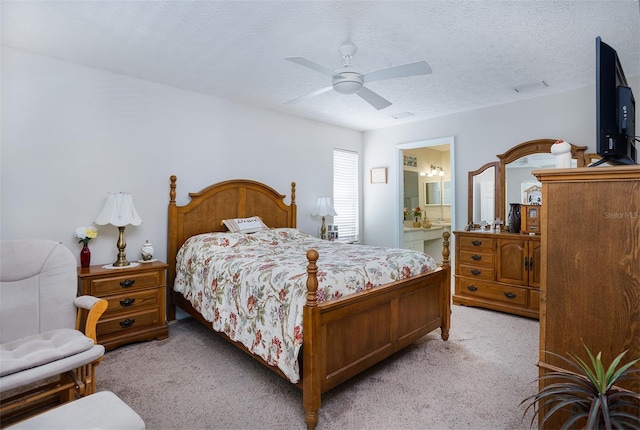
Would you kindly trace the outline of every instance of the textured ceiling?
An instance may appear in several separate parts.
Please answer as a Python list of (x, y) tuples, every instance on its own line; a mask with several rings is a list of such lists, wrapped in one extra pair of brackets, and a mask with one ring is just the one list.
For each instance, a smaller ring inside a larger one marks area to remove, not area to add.
[[(2, 0), (2, 45), (100, 69), (238, 101), (358, 130), (369, 130), (593, 85), (595, 81), (595, 39), (598, 35), (617, 50), (627, 76), (640, 76), (640, 8), (638, 0), (574, 1), (284, 1), (12, 1)], [(302, 56), (336, 71), (343, 63), (337, 48), (347, 39), (359, 47), (351, 63), (362, 73), (423, 60), (431, 66), (433, 74), (368, 83), (368, 87), (394, 103), (379, 112), (358, 97), (330, 91), (294, 105), (282, 105), (285, 101), (330, 85), (331, 78), (282, 59), (291, 56)], [(544, 80), (549, 87), (517, 94), (512, 87)], [(392, 115), (410, 111), (414, 117), (393, 120)]]

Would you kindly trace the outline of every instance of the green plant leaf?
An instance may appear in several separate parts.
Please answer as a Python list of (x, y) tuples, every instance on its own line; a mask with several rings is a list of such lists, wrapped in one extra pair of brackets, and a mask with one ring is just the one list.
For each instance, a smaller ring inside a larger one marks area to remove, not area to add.
[(555, 414), (562, 410), (571, 411), (571, 417), (563, 424), (562, 429), (568, 429), (579, 422), (586, 430), (609, 429), (640, 429), (640, 394), (617, 388), (615, 384), (627, 379), (636, 378), (640, 370), (632, 367), (639, 362), (640, 358), (621, 365), (627, 350), (617, 356), (607, 368), (603, 365), (601, 352), (595, 355), (583, 344), (589, 358), (585, 361), (576, 355), (569, 353), (569, 359), (551, 352), (545, 353), (558, 358), (566, 364), (568, 371), (548, 371), (535, 380), (539, 382), (548, 381), (537, 393), (524, 399), (521, 404), (529, 403), (522, 417), (532, 410), (533, 414), (530, 424), (532, 428), (536, 417), (540, 418), (541, 427)]

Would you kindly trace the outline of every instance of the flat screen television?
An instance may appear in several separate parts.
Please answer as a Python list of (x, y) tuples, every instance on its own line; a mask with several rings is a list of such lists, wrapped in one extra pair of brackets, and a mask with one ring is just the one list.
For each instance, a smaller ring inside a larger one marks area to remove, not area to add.
[(596, 42), (596, 103), (597, 133), (596, 152), (603, 158), (590, 166), (595, 166), (607, 162), (611, 164), (636, 164), (637, 158), (635, 127), (635, 102), (631, 88), (629, 87), (616, 51), (597, 37)]

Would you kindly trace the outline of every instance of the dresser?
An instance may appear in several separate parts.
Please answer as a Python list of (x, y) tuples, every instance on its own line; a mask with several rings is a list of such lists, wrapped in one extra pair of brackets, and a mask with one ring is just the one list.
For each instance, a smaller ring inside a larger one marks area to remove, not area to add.
[(108, 308), (98, 322), (97, 329), (98, 343), (104, 345), (107, 350), (132, 342), (155, 339), (163, 339), (168, 337), (168, 326), (166, 320), (165, 292), (166, 286), (166, 272), (167, 264), (157, 261), (149, 263), (142, 263), (135, 267), (114, 269), (106, 269), (101, 266), (91, 266), (87, 268), (78, 268), (78, 295), (91, 295), (102, 298), (108, 301)]
[(534, 318), (539, 318), (540, 282), (540, 235), (533, 236), (525, 234), (487, 231), (455, 231), (455, 289), (453, 299), (453, 304), (481, 307)]
[[(542, 183), (544, 209), (541, 220), (542, 236), (541, 263), (540, 353), (539, 358), (540, 375), (545, 374), (550, 366), (566, 368), (565, 364), (550, 353), (566, 356), (568, 352), (588, 361), (583, 343), (595, 354), (602, 351), (602, 359), (607, 367), (620, 352), (630, 350), (622, 361), (627, 362), (640, 356), (640, 165), (568, 169), (540, 170), (532, 172)], [(640, 377), (622, 382), (621, 387), (640, 392)], [(561, 428), (557, 420), (545, 424), (545, 428)]]

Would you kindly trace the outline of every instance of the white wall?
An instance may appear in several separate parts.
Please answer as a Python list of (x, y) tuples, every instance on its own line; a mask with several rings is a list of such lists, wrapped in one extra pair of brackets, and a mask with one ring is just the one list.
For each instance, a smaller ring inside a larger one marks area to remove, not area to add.
[[(215, 182), (236, 178), (247, 178), (266, 183), (290, 198), (290, 181), (297, 182), (298, 228), (315, 235), (321, 221), (310, 215), (318, 195), (332, 194), (332, 152), (335, 147), (362, 152), (362, 133), (196, 93), (35, 55), (4, 47), (2, 53), (2, 113), (0, 238), (46, 238), (62, 242), (78, 255), (81, 247), (73, 237), (75, 227), (90, 225), (100, 210), (109, 191), (131, 192), (144, 225), (126, 228), (128, 260), (138, 259), (141, 245), (147, 240), (154, 243), (157, 258), (166, 259), (167, 209), (169, 197), (169, 175), (178, 176), (177, 202), (184, 205), (188, 200), (187, 193), (197, 191)], [(99, 225), (99, 237), (91, 241), (92, 264), (108, 264), (116, 259), (117, 228)]]
[[(595, 87), (586, 87), (578, 90), (426, 120), (364, 133), (364, 155), (363, 166), (365, 173), (372, 167), (387, 167), (389, 181), (385, 186), (373, 185), (364, 180), (364, 229), (367, 233), (367, 244), (396, 247), (399, 243), (398, 229), (394, 227), (399, 221), (398, 198), (398, 181), (399, 177), (396, 145), (404, 143), (454, 136), (455, 211), (454, 218), (455, 228), (461, 228), (467, 223), (467, 173), (480, 167), (488, 162), (497, 161), (497, 155), (503, 153), (513, 146), (528, 140), (545, 138), (552, 139), (563, 139), (574, 144), (588, 147), (588, 152), (596, 152), (596, 134)], [(640, 95), (640, 76), (628, 79), (636, 98)], [(640, 124), (640, 107), (636, 112), (636, 124)]]
[[(460, 228), (467, 222), (467, 172), (496, 159), (496, 155), (523, 141), (541, 138), (561, 138), (595, 152), (595, 91), (593, 87), (364, 133), (302, 119), (230, 101), (34, 55), (4, 47), (2, 51), (2, 129), (0, 147), (0, 238), (39, 237), (60, 241), (76, 252), (81, 248), (71, 235), (75, 227), (92, 224), (109, 191), (131, 191), (144, 225), (126, 228), (128, 258), (135, 259), (144, 240), (154, 243), (157, 257), (166, 259), (166, 213), (170, 174), (178, 175), (178, 205), (188, 202), (187, 192), (198, 191), (211, 183), (232, 178), (247, 178), (265, 182), (288, 196), (291, 181), (297, 181), (298, 225), (301, 230), (315, 234), (320, 221), (310, 215), (317, 196), (332, 192), (332, 151), (334, 146), (362, 153), (363, 235), (366, 244), (393, 246), (399, 245), (398, 168), (396, 144), (453, 136), (455, 140), (455, 225)], [(114, 261), (117, 228), (101, 225), (99, 237), (90, 244), (95, 265)], [(369, 184), (370, 167), (388, 167), (388, 184)], [(635, 95), (640, 94), (640, 76), (629, 79)], [(636, 122), (640, 125), (640, 109), (636, 111)]]

